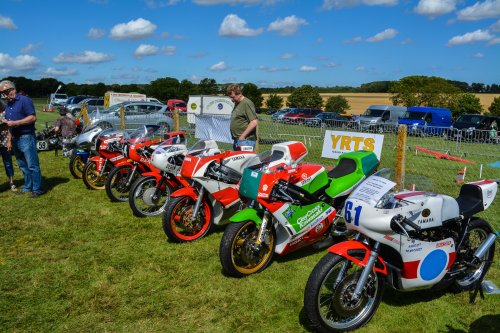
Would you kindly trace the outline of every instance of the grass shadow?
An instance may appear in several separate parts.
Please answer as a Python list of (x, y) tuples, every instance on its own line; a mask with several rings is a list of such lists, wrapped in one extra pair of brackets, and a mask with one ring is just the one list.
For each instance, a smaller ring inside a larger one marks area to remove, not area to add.
[(412, 304), (430, 302), (440, 298), (451, 291), (445, 289), (432, 291), (428, 290), (418, 290), (414, 291), (404, 292), (405, 297), (401, 297), (402, 293), (397, 291), (390, 288), (386, 288), (384, 294), (382, 301), (387, 304), (393, 306), (401, 307)]
[(46, 192), (50, 191), (56, 187), (61, 184), (67, 183), (69, 182), (69, 178), (57, 177), (51, 177), (49, 178), (43, 177), (43, 185), (44, 189)]

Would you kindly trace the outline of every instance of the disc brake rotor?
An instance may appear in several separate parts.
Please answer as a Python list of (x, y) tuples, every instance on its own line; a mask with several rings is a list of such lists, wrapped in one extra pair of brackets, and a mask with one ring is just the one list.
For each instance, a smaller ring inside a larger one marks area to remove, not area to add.
[(363, 291), (358, 300), (353, 300), (352, 296), (356, 287), (360, 275), (360, 271), (345, 277), (338, 285), (335, 289), (334, 293), (332, 297), (332, 305), (337, 313), (342, 316), (347, 317), (354, 316), (358, 314), (364, 307), (367, 303), (368, 299)]
[(149, 188), (145, 190), (142, 196), (143, 201), (146, 205), (151, 206), (156, 206), (159, 200), (159, 195), (156, 199), (155, 196), (156, 188), (152, 187), (154, 188)]

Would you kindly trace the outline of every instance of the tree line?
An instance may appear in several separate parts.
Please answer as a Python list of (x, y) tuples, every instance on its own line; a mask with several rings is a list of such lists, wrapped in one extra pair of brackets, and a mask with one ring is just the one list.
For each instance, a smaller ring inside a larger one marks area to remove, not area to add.
[[(344, 113), (351, 108), (343, 96), (332, 96), (324, 103), (320, 93), (343, 93), (347, 92), (390, 93), (393, 105), (446, 107), (451, 109), (455, 117), (465, 113), (483, 113), (488, 111), (493, 114), (500, 115), (500, 101), (497, 97), (488, 109), (484, 111), (479, 99), (473, 94), (484, 93), (500, 93), (500, 86), (496, 84), (486, 85), (482, 83), (475, 83), (469, 84), (465, 82), (447, 80), (443, 78), (422, 76), (409, 76), (396, 81), (377, 81), (363, 84), (359, 87), (336, 86), (332, 87), (315, 87), (308, 85), (297, 87), (290, 86), (278, 88), (258, 88), (254, 83), (241, 83), (244, 95), (251, 99), (258, 109), (262, 107), (264, 100), (261, 94), (270, 94), (265, 104), (268, 109), (280, 109), (284, 105), (291, 107), (325, 108), (325, 111)], [(182, 99), (187, 101), (189, 95), (216, 95), (225, 94), (228, 84), (221, 84), (210, 78), (204, 78), (197, 84), (187, 80), (180, 81), (172, 77), (159, 78), (147, 84), (115, 84), (107, 85), (103, 83), (89, 84), (64, 83), (53, 78), (43, 78), (38, 81), (23, 77), (7, 77), (1, 80), (7, 79), (15, 83), (18, 91), (23, 91), (28, 95), (35, 98), (46, 98), (60, 86), (59, 92), (65, 93), (69, 96), (78, 95), (103, 96), (108, 91), (131, 93), (129, 92), (143, 93), (151, 97), (155, 97), (162, 101), (170, 99)], [(290, 94), (285, 101), (279, 94), (281, 93)]]

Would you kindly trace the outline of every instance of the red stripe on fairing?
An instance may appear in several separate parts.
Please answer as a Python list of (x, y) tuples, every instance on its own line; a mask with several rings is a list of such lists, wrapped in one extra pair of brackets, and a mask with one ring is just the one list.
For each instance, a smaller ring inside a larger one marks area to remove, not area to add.
[(417, 278), (418, 274), (418, 268), (420, 263), (420, 259), (416, 261), (404, 262), (403, 265), (403, 269), (401, 273), (402, 278), (411, 279)]
[(493, 183), (493, 181), (489, 180), (481, 180), (483, 181), (472, 182), (468, 184), (479, 185), (484, 185)]
[(449, 261), (446, 269), (449, 270), (455, 261), (456, 255), (456, 253), (455, 252), (451, 252), (450, 254), (449, 252)]
[(410, 192), (402, 194), (395, 195), (394, 197), (397, 199), (403, 199), (409, 197), (422, 195), (426, 193), (427, 192), (420, 191), (418, 192)]

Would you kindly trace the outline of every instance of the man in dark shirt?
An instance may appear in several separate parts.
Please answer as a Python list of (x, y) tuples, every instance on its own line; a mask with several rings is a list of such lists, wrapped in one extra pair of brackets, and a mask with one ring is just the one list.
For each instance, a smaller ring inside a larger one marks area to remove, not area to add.
[(0, 92), (6, 100), (5, 113), (6, 123), (11, 134), (11, 138), (12, 146), (18, 165), (22, 172), (24, 177), (24, 186), (20, 194), (24, 193), (31, 192), (31, 198), (36, 198), (44, 193), (42, 185), (42, 177), (36, 147), (35, 126), (36, 118), (35, 109), (32, 100), (28, 97), (18, 94), (15, 86), (11, 81), (5, 80), (0, 83)]

